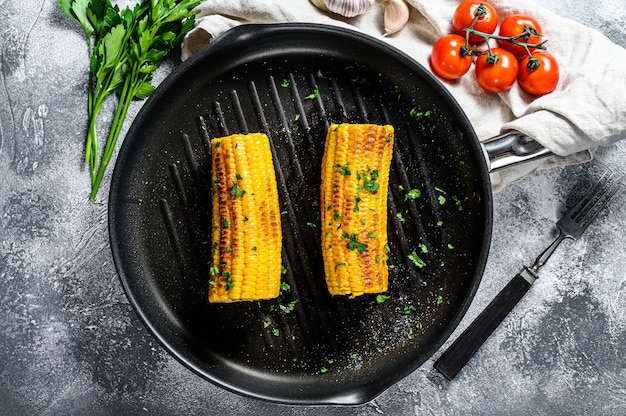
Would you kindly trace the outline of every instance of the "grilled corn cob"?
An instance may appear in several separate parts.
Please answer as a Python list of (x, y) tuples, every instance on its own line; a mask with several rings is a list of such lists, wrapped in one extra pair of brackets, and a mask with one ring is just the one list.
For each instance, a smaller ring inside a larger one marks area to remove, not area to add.
[(330, 126), (325, 143), (325, 149), (322, 161), (321, 211), (322, 225), (322, 249), (326, 282), (330, 294), (358, 296), (367, 293), (385, 292), (388, 286), (387, 203), (389, 172), (393, 149), (394, 131), (391, 125), (382, 126), (367, 124), (342, 124)]
[(276, 179), (268, 136), (260, 132), (245, 135), (237, 134), (211, 140), (212, 167), (212, 260), (210, 266), (210, 282), (208, 296), (210, 302), (230, 302), (276, 298), (280, 292), (282, 236)]

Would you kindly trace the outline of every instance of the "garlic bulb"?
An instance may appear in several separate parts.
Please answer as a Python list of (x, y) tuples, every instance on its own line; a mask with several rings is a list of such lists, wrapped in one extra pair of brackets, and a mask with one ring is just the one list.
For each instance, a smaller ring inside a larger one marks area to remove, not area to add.
[(384, 28), (385, 32), (383, 36), (387, 36), (395, 33), (402, 29), (407, 24), (409, 17), (409, 9), (404, 0), (385, 0), (384, 17)]
[(375, 0), (310, 0), (314, 5), (322, 10), (327, 11), (341, 15), (345, 17), (354, 17), (363, 14), (369, 10), (375, 2)]

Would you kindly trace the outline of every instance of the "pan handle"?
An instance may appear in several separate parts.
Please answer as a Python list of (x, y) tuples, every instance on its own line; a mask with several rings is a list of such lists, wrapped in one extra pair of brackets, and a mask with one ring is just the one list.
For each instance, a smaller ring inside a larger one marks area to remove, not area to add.
[(530, 268), (526, 267), (512, 279), (480, 314), (439, 358), (433, 366), (449, 380), (454, 379), (459, 372), (478, 350), (527, 292), (537, 278), (536, 274)]
[(530, 137), (518, 132), (508, 132), (501, 135), (492, 137), (481, 143), (490, 167), (490, 172), (495, 172), (504, 168), (527, 162), (544, 158), (553, 155), (552, 152)]

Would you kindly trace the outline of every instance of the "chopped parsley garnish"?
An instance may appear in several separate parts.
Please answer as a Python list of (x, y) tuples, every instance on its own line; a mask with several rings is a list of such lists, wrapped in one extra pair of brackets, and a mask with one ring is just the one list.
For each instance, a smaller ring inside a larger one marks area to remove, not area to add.
[(234, 182), (233, 186), (230, 191), (231, 195), (238, 197), (243, 197), (243, 195), (247, 192), (244, 190), (239, 188), (238, 183), (239, 182)]
[(339, 267), (343, 266), (347, 266), (347, 263), (345, 262), (340, 262), (336, 264), (335, 264), (334, 268), (335, 272), (338, 268)]
[(452, 196), (453, 201), (454, 201), (456, 206), (459, 211), (463, 211), (463, 207), (461, 202), (459, 198), (455, 196)]
[(288, 79), (283, 79), (282, 84), (281, 82), (281, 87), (288, 87), (290, 84), (290, 80)]
[(404, 315), (409, 315), (414, 312), (416, 311), (416, 309), (413, 305), (409, 305), (409, 306), (403, 308), (402, 313)]
[(381, 184), (376, 182), (379, 176), (378, 170), (372, 170), (368, 165), (367, 169), (363, 169), (357, 177), (358, 181), (363, 180), (363, 184), (357, 185), (357, 191), (366, 190), (372, 194), (376, 194)]
[(412, 253), (408, 255), (408, 258), (412, 261), (415, 266), (419, 268), (423, 268), (426, 264), (417, 254), (414, 250)]
[(290, 286), (289, 284), (285, 282), (281, 282), (280, 287), (281, 290), (284, 291), (288, 291), (290, 290)]
[(379, 304), (381, 304), (388, 300), (391, 297), (387, 295), (385, 295), (380, 294), (376, 296), (376, 302)]
[(419, 243), (418, 246), (420, 249), (422, 253), (428, 253), (428, 249), (426, 245), (423, 243)]
[(405, 201), (411, 199), (415, 199), (420, 197), (421, 195), (421, 190), (419, 189), (410, 189), (405, 196)]
[(357, 233), (347, 234), (349, 233), (344, 233), (341, 235), (341, 239), (348, 239), (349, 241), (347, 247), (351, 250), (357, 250), (359, 254), (363, 254), (367, 248), (369, 246), (368, 245), (359, 241)]
[(403, 213), (398, 213), (397, 212), (396, 217), (400, 222), (404, 222), (405, 220), (402, 214)]
[(272, 322), (270, 318), (268, 316), (263, 322), (263, 328), (267, 328), (272, 325)]
[(319, 93), (319, 88), (317, 84), (314, 87), (313, 92), (305, 97), (305, 99), (309, 100), (313, 99), (317, 97)]
[(437, 305), (441, 305), (443, 302), (443, 298), (440, 294), (437, 298), (437, 302), (436, 300)]
[(271, 330), (273, 336), (278, 337), (280, 334), (280, 332), (278, 328), (273, 328), (272, 331)]
[(283, 312), (288, 313), (292, 312), (295, 308), (295, 307), (298, 302), (298, 300), (297, 299), (288, 303), (288, 305), (279, 305), (280, 308)]

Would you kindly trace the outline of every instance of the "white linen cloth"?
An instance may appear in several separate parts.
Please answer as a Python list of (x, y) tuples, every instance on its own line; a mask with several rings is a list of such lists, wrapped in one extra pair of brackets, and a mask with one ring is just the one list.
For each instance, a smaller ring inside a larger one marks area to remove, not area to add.
[[(598, 146), (606, 146), (626, 137), (626, 51), (595, 30), (560, 16), (531, 1), (492, 0), (500, 20), (513, 13), (524, 13), (534, 16), (542, 27), (547, 49), (559, 62), (560, 80), (556, 90), (548, 95), (536, 98), (526, 94), (515, 84), (510, 91), (498, 94), (485, 93), (476, 83), (472, 69), (460, 80), (444, 83), (466, 113), (481, 141), (508, 131), (518, 131), (531, 137), (556, 154), (547, 158), (505, 169), (491, 174), (492, 186), (496, 190), (538, 169), (559, 165), (580, 163), (590, 160)], [(346, 18), (319, 10), (307, 0), (208, 0), (197, 8), (196, 26), (186, 37), (183, 43), (181, 57), (183, 61), (225, 31), (239, 24), (258, 23), (312, 22), (348, 27), (382, 39), (406, 53), (428, 69), (431, 47), (439, 37), (452, 32), (451, 19), (460, 0), (406, 0), (410, 8), (410, 18), (406, 27), (394, 35), (383, 37), (383, 1), (379, 0), (366, 14), (353, 18)]]

